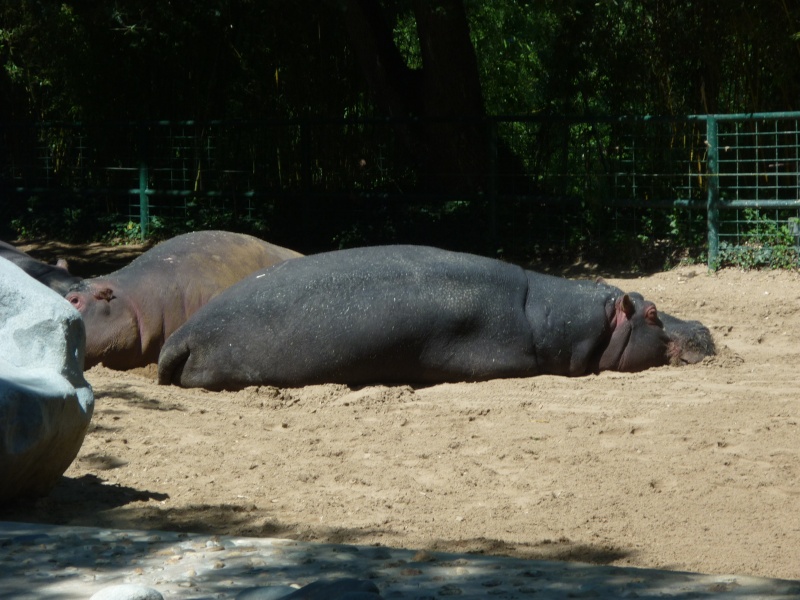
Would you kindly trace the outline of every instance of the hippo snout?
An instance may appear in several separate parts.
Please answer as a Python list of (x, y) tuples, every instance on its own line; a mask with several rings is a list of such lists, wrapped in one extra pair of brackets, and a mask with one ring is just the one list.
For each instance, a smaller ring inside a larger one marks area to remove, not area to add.
[(662, 313), (661, 318), (664, 325), (664, 330), (670, 340), (669, 352), (671, 365), (676, 366), (698, 363), (708, 356), (716, 355), (716, 347), (710, 330), (698, 321), (684, 321), (670, 315)]

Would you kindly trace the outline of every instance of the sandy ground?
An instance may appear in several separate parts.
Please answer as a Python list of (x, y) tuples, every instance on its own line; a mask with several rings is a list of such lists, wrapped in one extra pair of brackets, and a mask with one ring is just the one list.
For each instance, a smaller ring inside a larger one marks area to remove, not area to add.
[(656, 369), (636, 374), (607, 373), (581, 378), (540, 377), (416, 388), (376, 386), (352, 389), (338, 384), (297, 389), (251, 388), (233, 394), (157, 386), (154, 368), (120, 373), (97, 366), (86, 374), (96, 393), (95, 416), (79, 456), (53, 494), (31, 505), (2, 510), (0, 519), (127, 528), (162, 529), (480, 553), (705, 572), (800, 579), (800, 403), (796, 370), (800, 359), (800, 275), (795, 272), (742, 272), (729, 269), (709, 276), (703, 266), (689, 266), (645, 277), (607, 278), (611, 284), (639, 292), (673, 315), (701, 320), (713, 330), (720, 354), (693, 367)]

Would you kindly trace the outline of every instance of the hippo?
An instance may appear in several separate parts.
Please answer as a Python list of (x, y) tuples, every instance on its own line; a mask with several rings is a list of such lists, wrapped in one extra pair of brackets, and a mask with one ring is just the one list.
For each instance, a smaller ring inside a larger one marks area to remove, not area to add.
[(82, 313), (86, 331), (85, 370), (99, 364), (118, 370), (127, 370), (156, 363), (164, 341), (196, 311), (223, 290), (252, 272), (285, 260), (302, 256), (296, 252), (247, 235), (222, 231), (199, 231), (178, 236), (155, 246), (124, 267), (105, 276), (84, 280), (69, 291), (65, 298)]
[(50, 265), (36, 259), (6, 242), (0, 241), (0, 257), (5, 258), (15, 264), (32, 277), (63, 296), (67, 294), (70, 288), (80, 283), (82, 279), (69, 273), (67, 261), (60, 258), (55, 265)]
[(637, 293), (626, 293), (602, 282), (572, 280), (536, 273), (499, 260), (423, 246), (381, 246), (328, 252), (293, 260), (254, 273), (208, 302), (166, 341), (158, 361), (158, 383), (218, 390), (234, 390), (255, 385), (297, 387), (312, 384), (430, 384), (542, 375), (580, 376), (606, 370), (638, 371), (661, 365), (695, 363), (714, 349), (699, 342), (686, 349), (685, 338), (697, 335), (692, 326), (674, 317), (671, 325), (684, 335), (671, 336), (660, 321), (656, 306)]

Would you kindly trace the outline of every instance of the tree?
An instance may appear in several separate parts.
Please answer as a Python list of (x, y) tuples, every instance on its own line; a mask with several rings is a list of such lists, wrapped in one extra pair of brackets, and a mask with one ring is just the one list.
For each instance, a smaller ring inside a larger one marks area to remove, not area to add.
[(364, 91), (346, 44), (346, 33), (338, 7), (309, 0), (256, 2), (245, 0), (200, 0), (189, 3), (154, 3), (141, 0), (119, 0), (90, 3), (31, 0), (0, 0), (0, 85), (11, 89), (0, 118), (43, 120), (215, 119), (234, 118), (289, 117), (312, 113), (340, 116), (344, 106), (358, 106)]
[[(480, 191), (485, 185), (488, 159), (487, 130), (478, 120), (485, 115), (476, 58), (470, 35), (466, 12), (462, 0), (412, 1), (412, 7), (421, 57), (419, 69), (409, 66), (397, 46), (393, 30), (377, 0), (348, 0), (346, 17), (350, 40), (377, 105), (385, 115), (410, 120), (399, 124), (400, 137), (410, 154), (416, 158), (432, 189), (451, 193)], [(419, 123), (410, 119), (420, 118)]]

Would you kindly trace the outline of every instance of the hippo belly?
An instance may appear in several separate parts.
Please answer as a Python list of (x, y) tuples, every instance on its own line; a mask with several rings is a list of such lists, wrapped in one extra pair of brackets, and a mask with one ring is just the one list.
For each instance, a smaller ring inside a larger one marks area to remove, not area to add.
[(331, 382), (358, 384), (381, 382), (432, 383), (537, 374), (537, 361), (524, 306), (529, 284), (523, 269), (491, 259), (422, 247), (392, 246), (332, 252), (293, 260), (259, 272), (234, 285), (203, 307), (168, 339), (159, 358), (159, 381), (189, 387), (236, 389), (251, 385), (297, 386)]

